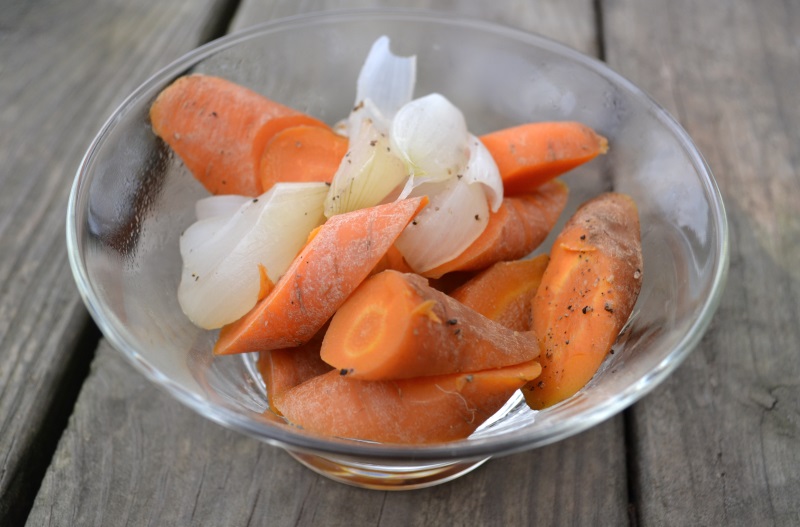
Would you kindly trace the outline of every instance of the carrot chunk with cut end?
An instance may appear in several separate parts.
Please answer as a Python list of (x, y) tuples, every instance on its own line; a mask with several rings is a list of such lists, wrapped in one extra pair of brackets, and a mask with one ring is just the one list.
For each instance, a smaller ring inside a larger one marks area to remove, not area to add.
[(310, 432), (330, 436), (376, 441), (387, 443), (420, 444), (450, 441), (467, 437), (480, 425), (500, 409), (517, 389), (540, 373), (541, 367), (535, 360), (493, 370), (391, 381), (361, 381), (344, 376), (336, 370), (314, 378), (287, 391), (279, 402), (279, 409), (289, 422)]
[(499, 262), (474, 277), (451, 293), (452, 297), (485, 316), (511, 329), (519, 331), (527, 331), (531, 329), (532, 318), (531, 313), (531, 301), (537, 291), (549, 259), (546, 254), (529, 260), (518, 260), (510, 262)]
[(310, 341), (295, 348), (286, 348), (261, 352), (257, 364), (259, 371), (266, 386), (268, 401), (271, 410), (279, 414), (278, 401), (290, 389), (312, 378), (329, 372), (332, 368), (320, 358), (320, 349), (324, 330), (320, 330)]
[(425, 279), (417, 275), (388, 270), (367, 279), (337, 311), (323, 340), (321, 355), (324, 361), (345, 372), (348, 377), (370, 380), (390, 380), (462, 372), (469, 372), (512, 365), (535, 359), (540, 351), (535, 336), (529, 332), (518, 332), (505, 328), (428, 285)]
[(503, 203), (497, 212), (491, 214), (488, 225), (480, 236), (463, 252), (452, 260), (423, 273), (427, 277), (438, 278), (448, 272), (470, 270), (481, 270), (499, 261), (515, 260), (526, 256), (543, 242), (557, 221), (566, 204), (568, 196), (568, 187), (560, 181), (550, 181), (529, 194), (504, 199)]
[(529, 193), (544, 183), (608, 151), (608, 141), (589, 127), (579, 122), (534, 122), (493, 132), (479, 137), (496, 162), (503, 182), (505, 195), (511, 196)]
[(213, 194), (237, 194), (255, 197), (263, 192), (258, 175), (260, 159), (267, 142), (278, 132), (288, 127), (303, 125), (328, 127), (321, 121), (273, 101), (242, 86), (222, 78), (194, 73), (178, 79), (160, 93), (149, 110), (153, 129), (177, 154), (196, 178)]
[(638, 212), (632, 199), (624, 194), (606, 193), (587, 202), (579, 208), (556, 239), (538, 291), (532, 302), (533, 328), (539, 340), (543, 370), (542, 375), (523, 389), (528, 404), (535, 409), (547, 407), (566, 399), (582, 388), (597, 371), (633, 310), (642, 282), (642, 253)]
[(418, 197), (338, 215), (331, 217), (310, 240), (267, 296), (242, 318), (222, 328), (213, 352), (219, 355), (293, 347), (308, 341), (323, 326), (350, 294), (369, 274), (406, 226), (427, 202), (427, 197)]
[(265, 147), (260, 162), (259, 176), (264, 192), (277, 182), (309, 182), (320, 181), (330, 183), (347, 151), (349, 141), (328, 128), (304, 125), (288, 128), (275, 134)]
[(385, 270), (390, 269), (406, 273), (407, 272), (413, 272), (413, 271), (395, 245), (392, 245), (382, 259), (378, 263), (372, 271), (372, 274), (376, 274)]

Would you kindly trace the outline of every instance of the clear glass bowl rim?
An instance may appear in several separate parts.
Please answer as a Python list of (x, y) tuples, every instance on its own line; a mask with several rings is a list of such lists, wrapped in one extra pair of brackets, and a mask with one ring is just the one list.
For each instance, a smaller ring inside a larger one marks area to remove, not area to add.
[[(106, 338), (136, 369), (179, 401), (206, 418), (275, 446), (298, 451), (357, 460), (370, 459), (391, 462), (467, 460), (507, 454), (547, 445), (586, 430), (620, 412), (646, 395), (670, 375), (698, 344), (721, 300), (729, 266), (728, 223), (720, 191), (705, 160), (685, 130), (667, 111), (645, 92), (600, 61), (546, 37), (495, 23), (443, 12), (413, 9), (363, 8), (310, 13), (273, 20), (214, 40), (191, 51), (159, 70), (127, 97), (111, 115), (91, 143), (78, 168), (68, 201), (66, 232), (69, 262), (80, 294), (90, 314)], [(183, 388), (151, 365), (128, 343), (123, 330), (112, 325), (103, 314), (105, 307), (92, 286), (82, 254), (77, 222), (80, 199), (84, 188), (90, 183), (89, 176), (93, 158), (120, 117), (155, 85), (160, 85), (197, 63), (223, 50), (255, 37), (298, 27), (376, 20), (410, 23), (431, 23), (492, 33), (558, 54), (587, 68), (645, 100), (665, 127), (670, 129), (702, 177), (702, 183), (711, 199), (709, 203), (714, 228), (718, 233), (715, 253), (717, 258), (710, 292), (693, 324), (671, 352), (652, 370), (638, 381), (601, 404), (583, 412), (577, 412), (545, 429), (523, 429), (499, 436), (473, 440), (431, 445), (400, 446), (343, 441), (318, 437), (246, 418), (226, 408), (214, 405)]]

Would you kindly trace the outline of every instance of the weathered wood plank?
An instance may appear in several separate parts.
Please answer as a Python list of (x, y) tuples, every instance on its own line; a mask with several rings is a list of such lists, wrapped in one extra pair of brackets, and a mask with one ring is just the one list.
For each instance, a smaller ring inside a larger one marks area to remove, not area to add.
[(399, 493), (368, 491), (328, 481), (298, 464), (283, 451), (225, 429), (189, 411), (137, 373), (104, 340), (53, 463), (44, 481), (28, 525), (227, 525), (309, 525), (397, 527), (439, 525), (619, 525), (626, 522), (625, 480), (612, 476), (624, 454), (620, 419), (612, 420), (581, 435), (549, 447), (491, 461), (474, 472), (442, 487)]
[(800, 525), (800, 363), (798, 359), (800, 278), (798, 259), (800, 248), (800, 90), (800, 56), (797, 37), (800, 32), (800, 4), (788, 1), (661, 1), (618, 0), (602, 2), (607, 61), (616, 69), (647, 90), (681, 121), (707, 158), (725, 198), (731, 229), (731, 264), (727, 290), (713, 324), (697, 350), (668, 382), (634, 408), (632, 430), (638, 450), (636, 470), (638, 516), (641, 525)]
[(452, 13), (456, 15), (481, 19), (541, 34), (554, 39), (590, 55), (597, 55), (599, 50), (595, 11), (592, 0), (506, 0), (502, 2), (488, 2), (482, 0), (273, 0), (243, 0), (231, 27), (239, 29), (277, 18), (307, 13), (337, 9), (386, 8), (418, 9)]
[[(366, 491), (333, 483), (305, 469), (281, 451), (223, 429), (200, 418), (159, 392), (103, 343), (29, 518), (29, 525), (105, 525), (128, 524), (182, 525), (194, 524), (223, 525), (267, 524), (272, 525), (457, 525), (590, 524), (619, 525), (627, 522), (627, 494), (622, 419), (618, 417), (584, 434), (546, 448), (494, 460), (473, 473), (442, 487), (404, 493)], [(441, 7), (548, 34), (592, 54), (597, 48), (591, 0), (493, 3), (460, 1), (441, 4), (431, 1), (405, 2), (404, 7)], [(235, 29), (272, 18), (322, 9), (376, 5), (365, 1), (297, 1), (253, 2), (243, 2), (233, 25)], [(378, 2), (382, 5), (401, 5), (397, 2)]]
[(0, 414), (0, 524), (9, 525), (22, 521), (41, 479), (78, 389), (70, 377), (85, 372), (92, 350), (80, 350), (87, 358), (73, 353), (89, 321), (76, 290), (66, 260), (64, 229), (67, 196), (75, 169), (91, 138), (117, 103), (167, 59), (196, 45), (199, 33), (207, 32), (208, 18), (216, 19), (218, 0), (204, 2), (139, 2), (128, 7), (123, 3), (59, 1), (13, 2), (0, 12), (0, 157), (0, 186)]

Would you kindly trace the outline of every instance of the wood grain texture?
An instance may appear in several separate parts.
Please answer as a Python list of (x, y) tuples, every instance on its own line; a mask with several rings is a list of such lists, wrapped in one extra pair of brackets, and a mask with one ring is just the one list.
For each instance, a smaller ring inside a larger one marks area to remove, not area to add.
[[(460, 525), (620, 525), (627, 522), (627, 492), (622, 417), (617, 417), (579, 436), (545, 448), (493, 460), (467, 476), (440, 487), (402, 493), (368, 491), (334, 483), (301, 466), (282, 451), (224, 429), (201, 418), (156, 389), (103, 342), (31, 512), (28, 525), (319, 525), (376, 525), (387, 526)], [(411, 7), (441, 7), (551, 35), (592, 54), (597, 44), (591, 0), (520, 2), (492, 5), (474, 1), (435, 3), (431, 0), (411, 2)], [(247, 1), (242, 4), (232, 28), (237, 29), (272, 18), (317, 10), (375, 5), (371, 2)], [(382, 1), (379, 5), (400, 5)]]
[[(5, 4), (0, 15), (0, 182), (0, 408), (0, 524), (15, 524), (30, 504), (29, 497), (38, 486), (60, 430), (52, 428), (53, 419), (64, 423), (75, 396), (63, 399), (77, 364), (89, 360), (75, 355), (75, 348), (89, 320), (76, 289), (67, 263), (64, 231), (67, 197), (75, 170), (93, 135), (121, 99), (171, 56), (196, 45), (198, 34), (207, 30), (209, 17), (215, 20), (218, 1), (170, 3), (151, 2), (41, 1)], [(92, 349), (79, 352), (91, 356)], [(195, 13), (192, 6), (203, 8)]]
[(537, 33), (554, 39), (590, 55), (598, 55), (598, 38), (593, 0), (506, 0), (499, 2), (480, 0), (266, 0), (243, 0), (232, 25), (232, 30), (240, 29), (277, 18), (321, 11), (372, 8), (388, 8), (430, 10), (449, 13), (459, 16), (481, 19)]
[(157, 525), (162, 526), (213, 525), (240, 526), (249, 525), (306, 525), (398, 527), (440, 525), (620, 525), (626, 522), (625, 479), (617, 476), (624, 449), (620, 419), (612, 420), (578, 436), (549, 447), (496, 459), (458, 480), (439, 487), (407, 492), (381, 492), (364, 490), (332, 482), (304, 468), (281, 450), (225, 429), (189, 411), (131, 369), (120, 354), (103, 343), (56, 456), (43, 483), (27, 525)]
[(714, 0), (705, 2), (616, 0), (602, 2), (607, 61), (610, 65), (650, 92), (679, 119), (705, 155), (719, 183), (726, 204), (731, 231), (731, 264), (727, 288), (712, 326), (688, 361), (663, 385), (634, 408), (631, 430), (637, 448), (635, 478), (639, 524), (649, 525), (800, 525), (800, 362), (797, 351), (800, 340), (800, 174), (800, 56), (797, 37), (800, 33), (800, 4), (789, 1)]
[[(800, 364), (798, 360), (800, 277), (800, 95), (800, 5), (790, 0), (597, 0), (485, 1), (245, 0), (231, 28), (236, 29), (278, 17), (319, 10), (374, 6), (430, 8), (486, 19), (545, 34), (588, 53), (603, 52), (611, 66), (651, 93), (684, 124), (712, 166), (726, 201), (731, 229), (731, 265), (728, 287), (714, 322), (696, 351), (666, 383), (632, 409), (627, 427), (636, 525), (800, 525)], [(622, 418), (618, 417), (586, 433), (550, 447), (494, 460), (467, 476), (441, 487), (404, 493), (364, 491), (328, 481), (300, 466), (279, 450), (215, 426), (170, 400), (103, 344), (30, 514), (28, 525), (437, 525), (577, 525), (621, 525), (628, 522)], [(63, 248), (63, 205), (73, 171), (90, 138), (121, 97), (155, 69), (224, 26), (225, 2), (119, 2), (12, 1), (0, 11), (0, 183), (0, 353), (0, 518), (25, 487), (22, 481), (57, 394), (50, 389), (65, 374), (85, 316), (71, 282)], [(602, 21), (602, 39), (594, 29)]]

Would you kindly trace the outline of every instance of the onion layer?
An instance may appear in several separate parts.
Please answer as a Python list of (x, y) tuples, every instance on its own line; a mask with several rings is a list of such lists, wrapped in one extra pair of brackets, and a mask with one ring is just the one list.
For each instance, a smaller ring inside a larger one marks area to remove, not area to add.
[(439, 181), (455, 177), (465, 167), (469, 154), (468, 140), (469, 135), (464, 117), (460, 110), (440, 94), (435, 93), (416, 99), (403, 106), (395, 115), (390, 133), (390, 140), (395, 153), (405, 161), (413, 178), (413, 187), (426, 182)]
[(469, 160), (463, 175), (463, 180), (468, 184), (478, 183), (482, 185), (490, 204), (492, 212), (496, 212), (502, 204), (504, 193), (503, 184), (498, 167), (490, 152), (476, 136), (470, 134), (469, 139), (469, 147), (470, 153)]
[[(180, 250), (183, 260), (183, 270), (178, 292), (178, 300), (184, 312), (193, 323), (206, 329), (214, 329), (238, 319), (255, 306), (262, 283), (262, 271), (274, 283), (280, 278), (305, 243), (310, 232), (324, 221), (323, 202), (329, 187), (324, 183), (279, 183), (257, 198), (251, 198), (228, 216), (218, 214), (196, 222), (185, 231), (180, 240)], [(202, 210), (216, 210), (213, 204), (206, 203)], [(221, 204), (220, 210), (231, 204), (229, 200)]]
[(326, 217), (379, 204), (393, 190), (407, 178), (407, 172), (405, 166), (399, 158), (392, 154), (388, 138), (374, 127), (369, 120), (360, 128), (359, 135), (350, 142), (351, 148), (343, 159), (331, 183), (331, 187), (325, 201), (325, 213)]
[(461, 254), (485, 230), (489, 217), (489, 208), (482, 185), (467, 184), (462, 178), (455, 177), (444, 181), (422, 184), (413, 190), (412, 195), (428, 195), (430, 202), (415, 218), (403, 232), (394, 244), (414, 271), (421, 273), (451, 260)]

